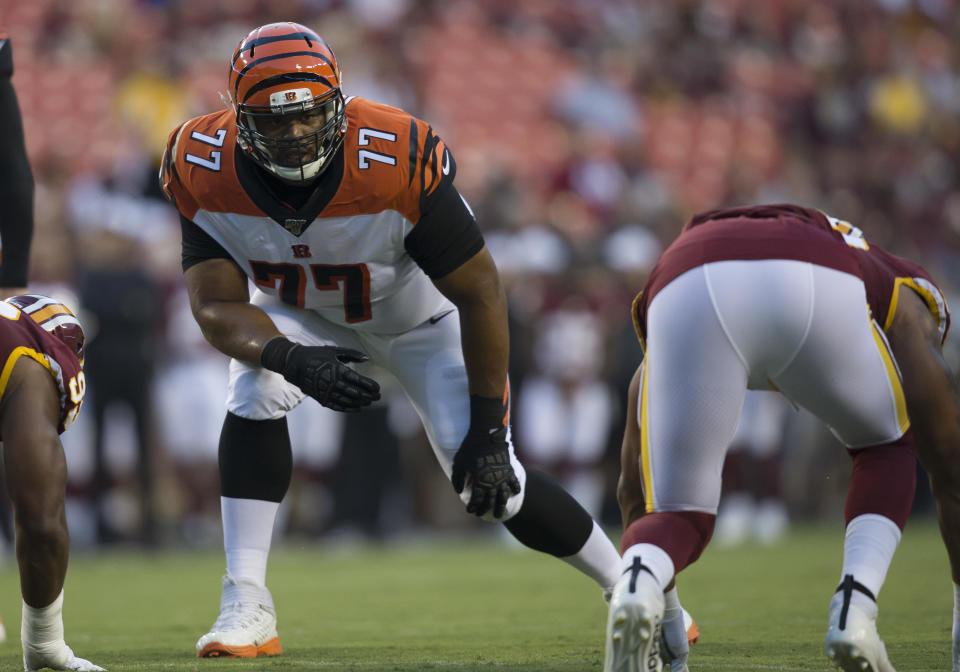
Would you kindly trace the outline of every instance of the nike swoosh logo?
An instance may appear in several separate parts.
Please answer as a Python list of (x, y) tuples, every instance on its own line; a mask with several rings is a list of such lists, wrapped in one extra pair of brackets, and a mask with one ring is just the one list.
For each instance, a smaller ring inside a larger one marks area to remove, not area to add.
[(455, 311), (452, 309), (430, 318), (429, 321), (430, 324), (435, 324), (448, 315)]
[(443, 175), (448, 175), (450, 168), (450, 161), (449, 154), (448, 150), (444, 150), (444, 162), (442, 167), (442, 171)]

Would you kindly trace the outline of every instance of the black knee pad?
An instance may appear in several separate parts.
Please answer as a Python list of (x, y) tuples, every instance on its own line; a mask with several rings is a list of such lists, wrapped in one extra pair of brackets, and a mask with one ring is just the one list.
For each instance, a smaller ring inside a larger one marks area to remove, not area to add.
[(546, 474), (528, 468), (523, 505), (518, 513), (504, 524), (515, 538), (530, 548), (559, 557), (568, 557), (580, 552), (593, 530), (594, 521), (575, 499)]
[(254, 420), (246, 419), (228, 412), (224, 421), (219, 444), (219, 467), (222, 496), (236, 498), (281, 502), (289, 487), (292, 473), (292, 451), (286, 419), (266, 420)]

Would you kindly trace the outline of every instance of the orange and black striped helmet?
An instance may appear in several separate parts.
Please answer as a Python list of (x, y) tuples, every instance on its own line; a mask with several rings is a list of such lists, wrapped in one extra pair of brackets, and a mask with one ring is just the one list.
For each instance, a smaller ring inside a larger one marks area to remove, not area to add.
[(75, 314), (64, 304), (47, 296), (35, 294), (25, 294), (6, 298), (5, 302), (15, 306), (28, 315), (42, 327), (63, 342), (76, 355), (82, 367), (84, 362), (85, 337), (83, 329)]
[(294, 183), (310, 182), (324, 170), (342, 143), (346, 129), (345, 103), (341, 90), (341, 72), (335, 56), (323, 39), (310, 29), (297, 23), (285, 22), (268, 24), (253, 30), (240, 42), (231, 60), (228, 83), (229, 101), (236, 114), (239, 144), (254, 161), (283, 180)]

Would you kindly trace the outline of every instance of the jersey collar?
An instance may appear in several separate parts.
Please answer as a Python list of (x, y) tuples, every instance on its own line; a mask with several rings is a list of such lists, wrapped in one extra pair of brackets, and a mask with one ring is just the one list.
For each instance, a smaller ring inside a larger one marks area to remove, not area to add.
[(303, 233), (329, 203), (339, 188), (344, 173), (344, 151), (342, 145), (332, 158), (329, 166), (317, 179), (314, 190), (303, 206), (297, 209), (283, 201), (260, 174), (260, 169), (248, 158), (240, 147), (235, 146), (235, 165), (238, 178), (242, 187), (254, 203), (278, 224), (297, 237)]

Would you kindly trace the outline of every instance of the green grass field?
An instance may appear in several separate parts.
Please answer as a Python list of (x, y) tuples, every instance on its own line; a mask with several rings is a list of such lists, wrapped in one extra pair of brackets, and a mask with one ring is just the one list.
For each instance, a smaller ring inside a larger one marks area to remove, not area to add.
[[(285, 546), (274, 551), (268, 578), (279, 613), (284, 656), (244, 661), (194, 659), (193, 644), (215, 618), (223, 563), (219, 552), (187, 553), (75, 555), (67, 579), (65, 610), (67, 640), (75, 651), (114, 672), (168, 670), (360, 670), (383, 671), (460, 670), (587, 671), (601, 669), (606, 610), (597, 587), (563, 563), (525, 550), (505, 548), (501, 542), (474, 538), (470, 542), (452, 541), (339, 550)], [(778, 548), (708, 549), (701, 561), (681, 576), (681, 599), (699, 622), (703, 635), (691, 658), (692, 670), (830, 670), (822, 648), (829, 597), (838, 579), (842, 533), (839, 527), (800, 530)], [(898, 672), (949, 671), (952, 594), (945, 555), (934, 527), (926, 523), (909, 526), (880, 597), (880, 628)], [(15, 566), (11, 562), (0, 569), (0, 608), (12, 640), (0, 647), (0, 670), (20, 670), (19, 631), (20, 600)]]

